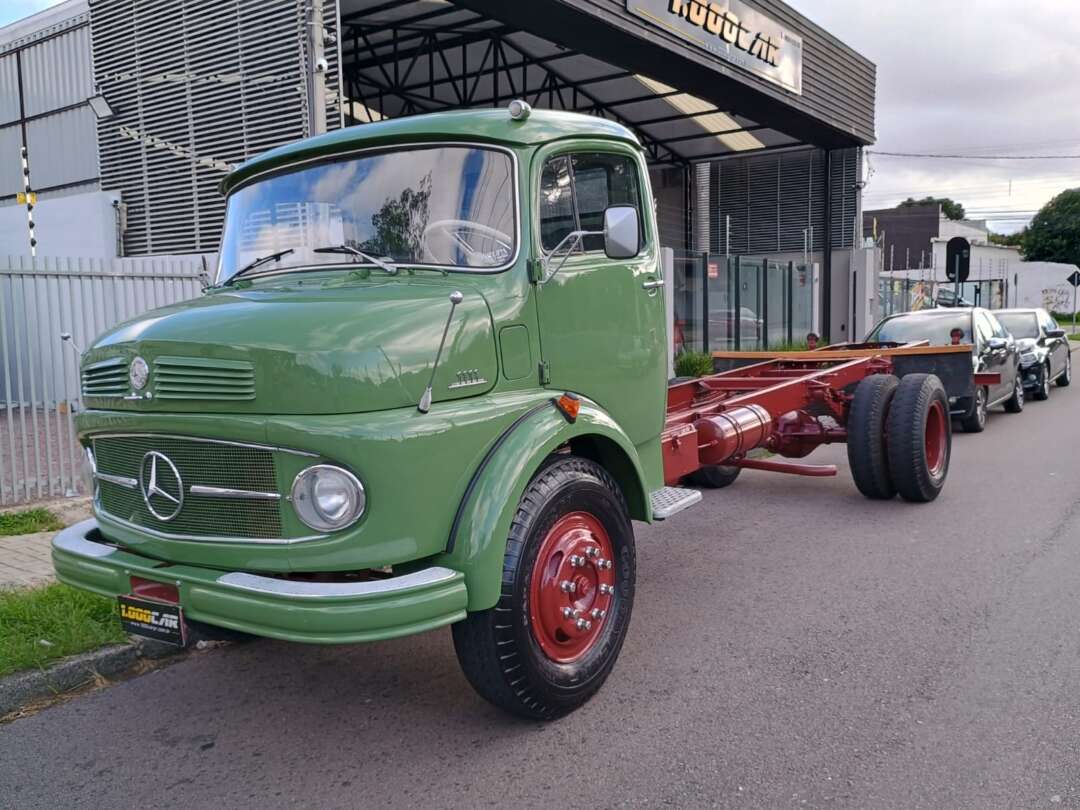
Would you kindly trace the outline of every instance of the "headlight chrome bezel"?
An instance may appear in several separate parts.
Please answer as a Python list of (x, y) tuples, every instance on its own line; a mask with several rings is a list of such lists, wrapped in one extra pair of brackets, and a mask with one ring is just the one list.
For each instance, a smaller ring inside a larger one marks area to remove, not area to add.
[[(290, 501), (299, 520), (311, 529), (323, 532), (337, 532), (354, 525), (366, 511), (366, 491), (359, 478), (350, 471), (340, 466), (332, 464), (317, 464), (305, 468), (296, 475), (290, 490)], [(345, 483), (348, 494), (347, 508), (336, 518), (327, 516), (325, 512), (319, 505), (315, 493), (315, 487), (320, 475), (328, 475), (339, 476), (341, 481)]]

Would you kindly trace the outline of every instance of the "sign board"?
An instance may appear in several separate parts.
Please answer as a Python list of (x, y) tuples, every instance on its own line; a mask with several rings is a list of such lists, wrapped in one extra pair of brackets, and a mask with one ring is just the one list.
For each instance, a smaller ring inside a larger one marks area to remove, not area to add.
[(16, 196), (18, 204), (23, 205), (29, 204), (33, 205), (37, 203), (37, 192), (18, 192)]
[(740, 0), (627, 0), (628, 11), (720, 58), (796, 94), (801, 94), (803, 39), (773, 20)]
[(1080, 271), (1074, 271), (1067, 279), (1070, 284), (1075, 288), (1080, 286)]
[(948, 241), (946, 248), (946, 275), (949, 281), (962, 283), (968, 279), (970, 272), (970, 243), (964, 237), (954, 237)]

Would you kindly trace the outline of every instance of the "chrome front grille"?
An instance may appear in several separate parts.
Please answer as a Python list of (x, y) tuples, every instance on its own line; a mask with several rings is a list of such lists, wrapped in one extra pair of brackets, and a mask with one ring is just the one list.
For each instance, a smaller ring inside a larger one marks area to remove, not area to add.
[(255, 378), (253, 365), (249, 361), (164, 356), (154, 359), (153, 390), (157, 399), (237, 401), (253, 400), (255, 396)]
[(85, 366), (81, 373), (82, 391), (84, 397), (121, 397), (127, 394), (129, 390), (127, 362), (124, 358), (111, 358)]
[[(92, 440), (97, 467), (100, 508), (109, 515), (122, 521), (169, 535), (211, 539), (229, 538), (259, 540), (273, 540), (282, 538), (281, 500), (270, 496), (278, 492), (274, 449), (270, 448), (174, 436), (142, 434), (101, 436)], [(162, 520), (150, 511), (143, 496), (144, 461), (153, 451), (162, 454), (173, 464), (181, 479), (183, 502), (179, 512), (168, 521)], [(243, 492), (252, 493), (252, 497), (242, 497)]]

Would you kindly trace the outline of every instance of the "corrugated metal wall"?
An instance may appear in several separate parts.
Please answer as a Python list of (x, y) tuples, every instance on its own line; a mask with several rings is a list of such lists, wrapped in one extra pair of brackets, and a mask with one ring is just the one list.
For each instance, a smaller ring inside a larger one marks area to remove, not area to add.
[[(14, 204), (14, 195), (23, 188), (19, 155), (25, 129), (33, 189), (41, 191), (93, 190), (97, 188), (98, 168), (96, 120), (86, 101), (93, 93), (88, 14), (77, 14), (50, 30), (0, 46), (0, 157), (0, 204)], [(20, 72), (22, 85), (21, 104), (19, 81)]]
[[(99, 124), (103, 189), (120, 191), (128, 207), (125, 254), (202, 252), (217, 249), (225, 203), (216, 188), (228, 168), (268, 149), (310, 135), (307, 80), (311, 59), (307, 43), (308, 20), (305, 0), (175, 0), (166, 4), (153, 0), (101, 0), (92, 6), (95, 78), (117, 116)], [(327, 72), (327, 129), (341, 126), (336, 44), (326, 46), (332, 69)], [(339, 19), (336, 0), (326, 0), (323, 26), (336, 38)]]
[[(805, 229), (814, 228), (813, 250), (823, 249), (825, 213), (824, 195), (825, 153), (817, 149), (801, 149), (776, 154), (724, 159), (711, 164), (711, 170), (704, 179), (699, 174), (698, 199), (702, 199), (702, 183), (708, 182), (709, 239), (710, 251), (720, 253), (725, 251), (725, 228), (730, 217), (729, 237), (731, 254), (752, 255), (803, 251)], [(833, 151), (832, 180), (832, 243), (835, 248), (851, 247), (853, 240), (858, 191), (856, 184), (859, 174), (859, 152), (855, 149)]]

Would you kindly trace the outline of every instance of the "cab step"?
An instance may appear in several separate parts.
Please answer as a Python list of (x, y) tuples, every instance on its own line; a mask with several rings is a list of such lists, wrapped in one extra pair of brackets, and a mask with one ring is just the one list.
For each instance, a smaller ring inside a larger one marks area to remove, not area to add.
[(653, 518), (658, 521), (663, 521), (680, 512), (689, 508), (702, 500), (702, 493), (697, 490), (678, 487), (665, 487), (651, 493), (650, 497), (652, 508)]

